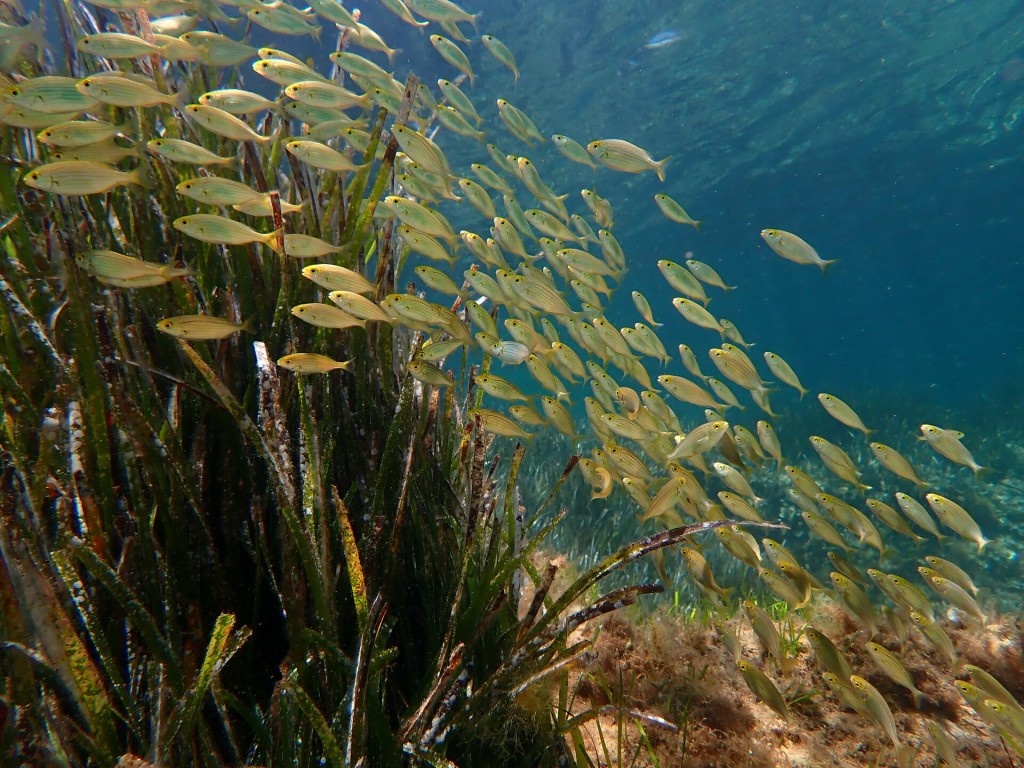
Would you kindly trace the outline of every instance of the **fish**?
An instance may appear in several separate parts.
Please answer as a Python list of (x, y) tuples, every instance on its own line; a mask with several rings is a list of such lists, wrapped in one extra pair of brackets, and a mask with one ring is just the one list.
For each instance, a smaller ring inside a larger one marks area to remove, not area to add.
[(507, 380), (499, 376), (492, 374), (484, 374), (476, 376), (475, 380), (482, 390), (488, 394), (498, 399), (508, 401), (525, 401), (528, 399), (521, 389)]
[(454, 296), (461, 295), (461, 288), (451, 278), (447, 273), (427, 265), (421, 265), (414, 268), (414, 273), (429, 287), (441, 293)]
[(396, 54), (400, 53), (402, 49), (390, 47), (374, 30), (356, 20), (354, 25), (346, 26), (349, 41), (365, 49), (384, 53), (391, 62)]
[(525, 360), (527, 370), (540, 385), (549, 392), (559, 397), (567, 397), (568, 393), (565, 386), (554, 374), (543, 358), (533, 353), (529, 353)]
[(678, 297), (671, 301), (679, 313), (688, 321), (697, 326), (717, 331), (721, 333), (723, 329), (712, 314), (695, 302), (685, 298)]
[(79, 81), (75, 87), (78, 92), (96, 101), (113, 106), (129, 108), (149, 107), (162, 104), (177, 105), (183, 100), (176, 94), (166, 94), (144, 83), (123, 77), (102, 77), (94, 75)]
[(489, 34), (485, 34), (480, 38), (485, 47), (497, 61), (507, 68), (513, 73), (515, 82), (519, 81), (520, 73), (515, 58), (513, 54), (504, 43), (494, 36)]
[(225, 319), (207, 315), (183, 315), (163, 319), (157, 322), (156, 329), (162, 332), (185, 340), (220, 340), (242, 331), (253, 332), (254, 328), (254, 322), (253, 317), (242, 323), (236, 323)]
[(216, 107), (235, 115), (244, 114), (251, 114), (267, 110), (277, 110), (281, 107), (278, 101), (269, 99), (259, 94), (240, 89), (232, 89), (228, 88), (210, 91), (200, 96), (198, 100), (199, 104)]
[(612, 228), (614, 221), (614, 215), (612, 205), (607, 199), (603, 198), (594, 191), (589, 189), (583, 189), (580, 193), (585, 203), (590, 210), (595, 220), (600, 227), (607, 228)]
[(354, 292), (343, 290), (333, 290), (328, 295), (329, 300), (338, 306), (344, 311), (362, 320), (388, 323), (392, 323), (394, 318), (386, 312), (378, 305), (363, 295)]
[(691, 272), (682, 266), (669, 260), (658, 260), (657, 265), (667, 283), (673, 288), (689, 298), (701, 302), (706, 306), (710, 300), (700, 283)]
[(690, 547), (683, 547), (679, 550), (688, 571), (697, 584), (727, 600), (732, 589), (722, 588), (717, 582), (709, 565), (701, 553)]
[(439, 213), (415, 201), (394, 195), (384, 197), (384, 204), (392, 210), (403, 223), (420, 232), (452, 242), (456, 240), (457, 236), (446, 218)]
[(179, 36), (179, 39), (191, 45), (200, 51), (204, 64), (216, 67), (229, 67), (239, 65), (256, 55), (256, 49), (244, 43), (232, 39), (224, 35), (204, 30), (192, 30)]
[(452, 386), (453, 382), (451, 378), (435, 364), (421, 360), (414, 360), (406, 364), (406, 369), (411, 376), (421, 383), (437, 387), (448, 387)]
[(828, 266), (834, 264), (837, 260), (822, 260), (814, 248), (797, 235), (777, 229), (765, 229), (761, 231), (761, 236), (773, 251), (780, 256), (797, 264), (810, 264), (819, 266), (824, 274)]
[(654, 50), (670, 46), (680, 41), (683, 38), (674, 30), (668, 29), (660, 31), (648, 39), (643, 47), (647, 49)]
[[(593, 489), (591, 500), (609, 496), (614, 486), (614, 481), (611, 474), (606, 468), (587, 458), (580, 458), (578, 465), (580, 471), (588, 485)], [(542, 419), (538, 424), (545, 423)]]
[(739, 494), (728, 491), (719, 491), (717, 496), (727, 510), (736, 517), (755, 522), (764, 522), (764, 518), (759, 513), (753, 505)]
[(300, 161), (312, 167), (335, 172), (357, 172), (365, 166), (353, 162), (346, 156), (333, 148), (319, 142), (304, 140), (293, 140), (285, 143), (286, 151)]
[(743, 611), (751, 625), (752, 629), (767, 651), (770, 657), (775, 661), (782, 675), (787, 674), (792, 664), (796, 660), (787, 658), (782, 649), (781, 641), (776, 625), (767, 612), (751, 600), (743, 600), (741, 604)]
[(175, 191), (179, 194), (205, 204), (215, 206), (228, 206), (247, 202), (253, 199), (262, 197), (264, 194), (239, 181), (215, 176), (202, 176), (181, 182), (175, 187)]
[(842, 678), (830, 671), (822, 672), (822, 677), (832, 692), (835, 693), (845, 706), (850, 709), (860, 713), (865, 714), (863, 703), (857, 691), (849, 682), (849, 676)]
[(832, 571), (830, 575), (830, 579), (840, 595), (842, 604), (854, 618), (858, 619), (868, 630), (872, 637), (878, 632), (877, 622), (878, 616), (873, 602), (864, 591), (854, 581), (838, 571)]
[(364, 327), (366, 321), (352, 315), (333, 305), (318, 303), (304, 303), (292, 307), (291, 314), (296, 317), (311, 325), (322, 328), (343, 329), (353, 327)]
[(899, 685), (910, 691), (913, 697), (915, 708), (920, 710), (923, 702), (927, 699), (926, 695), (917, 688), (911, 675), (899, 658), (892, 652), (878, 643), (868, 642), (865, 646), (869, 656), (884, 674)]
[(596, 169), (597, 165), (583, 146), (574, 140), (562, 134), (555, 134), (550, 137), (552, 142), (562, 155), (572, 161)]
[(991, 540), (984, 537), (977, 523), (963, 507), (947, 498), (935, 493), (928, 493), (925, 497), (933, 511), (942, 523), (965, 539), (975, 542), (980, 553)]
[(714, 532), (726, 550), (741, 562), (754, 569), (761, 568), (761, 556), (756, 540), (748, 534), (744, 537), (742, 530), (738, 527), (732, 528), (719, 528)]
[[(694, 428), (681, 439), (675, 449), (670, 455), (670, 459), (681, 458), (689, 459), (706, 452), (715, 446), (727, 432), (729, 428), (728, 422), (722, 421), (716, 421), (702, 424)], [(753, 497), (753, 493), (747, 494), (742, 491), (736, 491), (742, 494)]]
[(813, 448), (817, 452), (828, 469), (841, 479), (845, 480), (861, 490), (866, 490), (871, 488), (861, 482), (859, 471), (853, 461), (845, 451), (839, 446), (826, 440), (820, 436), (812, 435), (809, 440)]
[(37, 133), (36, 138), (39, 142), (49, 146), (66, 148), (71, 147), (81, 147), (99, 143), (124, 133), (126, 126), (117, 126), (106, 122), (94, 120), (73, 120), (55, 124)]
[(322, 258), (345, 250), (342, 246), (335, 245), (319, 238), (298, 233), (290, 234), (283, 235), (284, 247), (282, 253), (292, 258), (304, 259), (309, 258)]
[(849, 552), (851, 548), (846, 543), (838, 532), (824, 518), (809, 511), (802, 511), (801, 515), (810, 530), (825, 542), (839, 547), (845, 551)]
[(794, 608), (801, 608), (810, 601), (810, 584), (798, 585), (791, 580), (765, 568), (761, 568), (758, 572), (759, 577), (768, 589), (779, 598), (786, 601)]
[(801, 399), (808, 391), (801, 383), (798, 377), (787, 362), (780, 356), (776, 353), (765, 351), (763, 356), (769, 368), (776, 377), (784, 383), (798, 390)]
[(925, 578), (926, 582), (942, 597), (965, 613), (979, 622), (982, 627), (988, 624), (988, 619), (978, 604), (965, 588), (955, 582), (940, 575), (936, 572), (927, 573), (930, 569), (921, 566), (919, 570)]
[(770, 422), (763, 420), (757, 422), (756, 427), (759, 441), (766, 454), (774, 458), (780, 467), (783, 463), (783, 458), (781, 450), (781, 446), (778, 436)]
[(285, 87), (285, 95), (300, 103), (311, 107), (338, 110), (344, 110), (354, 108), (364, 109), (369, 106), (370, 98), (369, 94), (356, 94), (340, 86), (317, 79), (294, 82)]
[(860, 696), (864, 709), (862, 710), (880, 726), (897, 749), (901, 747), (895, 720), (891, 710), (880, 692), (868, 681), (857, 675), (851, 675), (849, 680)]
[(486, 432), (497, 435), (526, 439), (531, 438), (534, 433), (527, 432), (513, 420), (499, 412), (482, 408), (473, 408), (468, 411), (469, 418), (479, 420), (480, 429)]
[(525, 113), (504, 99), (498, 99), (496, 103), (499, 111), (499, 116), (511, 133), (532, 147), (532, 140), (536, 140), (541, 143), (545, 142), (545, 138), (536, 125)]
[(862, 431), (865, 435), (869, 435), (873, 430), (868, 429), (860, 418), (848, 404), (833, 395), (821, 392), (818, 396), (819, 401), (829, 415), (849, 427)]
[(926, 487), (930, 484), (920, 479), (913, 467), (907, 459), (894, 449), (879, 442), (871, 442), (869, 446), (879, 463), (898, 476), (913, 482), (919, 487)]
[(971, 453), (960, 441), (964, 433), (952, 430), (948, 430), (929, 424), (923, 424), (919, 427), (923, 437), (935, 451), (954, 462), (968, 467), (974, 471), (976, 477), (980, 478), (984, 474), (992, 469), (977, 463)]
[[(713, 462), (714, 471), (730, 489), (751, 500), (756, 504), (762, 501), (755, 493), (746, 478), (739, 470), (732, 466), (723, 462)], [(727, 426), (720, 431), (723, 437), (727, 431)], [(713, 424), (721, 424), (724, 422), (710, 422)]]
[[(39, 113), (58, 115), (72, 113), (76, 116), (83, 111), (95, 109), (100, 103), (95, 94), (85, 92), (81, 86), (81, 81), (68, 77), (50, 75), (31, 78), (5, 88), (0, 93), (0, 98), (4, 103), (24, 108)], [(62, 122), (69, 118), (57, 117), (53, 122)]]
[(484, 188), (479, 184), (469, 179), (461, 178), (458, 183), (466, 198), (480, 214), (486, 218), (491, 219), (496, 217), (497, 212), (490, 196)]
[(660, 327), (664, 324), (658, 323), (654, 320), (649, 302), (646, 298), (640, 291), (634, 290), (631, 294), (635, 307), (643, 319), (653, 327)]
[(438, 86), (449, 105), (456, 109), (468, 118), (473, 119), (478, 126), (483, 120), (470, 99), (457, 85), (448, 80), (442, 78), (437, 80)]
[(149, 140), (146, 145), (148, 150), (155, 155), (175, 163), (202, 165), (232, 164), (236, 162), (236, 157), (223, 157), (200, 146), (182, 139), (163, 138)]
[(277, 360), (277, 364), (281, 367), (299, 374), (318, 374), (327, 373), (334, 370), (350, 370), (354, 361), (338, 361), (324, 355), (313, 353), (294, 353), (282, 357)]
[(849, 680), (852, 670), (845, 656), (833, 642), (825, 634), (815, 627), (808, 625), (804, 630), (804, 634), (812, 648), (819, 668), (824, 672), (829, 672), (841, 680)]
[(713, 396), (697, 384), (683, 377), (669, 374), (658, 376), (657, 381), (672, 395), (679, 400), (703, 407), (707, 407), (722, 411), (724, 405), (716, 401)]
[(688, 259), (684, 261), (687, 268), (697, 279), (706, 284), (727, 291), (735, 290), (737, 286), (728, 285), (714, 268), (707, 264), (694, 259)]
[(83, 35), (76, 43), (76, 49), (81, 52), (109, 59), (128, 59), (163, 54), (163, 48), (134, 35), (112, 32)]
[(259, 242), (276, 251), (280, 249), (278, 238), (279, 232), (262, 233), (228, 217), (210, 214), (192, 214), (175, 219), (171, 224), (175, 229), (198, 240), (211, 243), (229, 245), (240, 245)]
[(665, 165), (669, 162), (670, 156), (658, 162), (645, 150), (627, 141), (618, 139), (601, 139), (590, 142), (587, 146), (587, 150), (593, 158), (606, 167), (613, 170), (634, 173), (639, 173), (653, 170), (661, 181), (665, 180)]
[(150, 189), (153, 185), (145, 165), (141, 165), (131, 172), (124, 172), (103, 164), (79, 160), (65, 160), (37, 166), (24, 174), (21, 179), (26, 185), (40, 190), (64, 196), (89, 195), (106, 193), (118, 187), (132, 184)]
[(668, 195), (663, 193), (659, 193), (654, 196), (655, 202), (664, 215), (670, 220), (678, 223), (692, 226), (699, 231), (701, 226), (701, 221), (695, 220), (684, 210), (680, 204)]
[(965, 589), (969, 591), (976, 596), (978, 592), (978, 588), (967, 573), (953, 563), (933, 555), (929, 555), (924, 558), (929, 565), (942, 576), (958, 584)]
[(941, 541), (947, 537), (939, 531), (934, 521), (923, 506), (919, 502), (903, 492), (898, 492), (894, 495), (900, 507), (908, 519), (936, 537)]
[(577, 437), (572, 417), (568, 409), (554, 398), (547, 395), (541, 395), (541, 406), (549, 422), (560, 432), (572, 438)]
[(287, 5), (267, 5), (261, 4), (260, 7), (248, 9), (245, 14), (250, 21), (267, 30), (275, 33), (294, 36), (312, 35), (318, 42), (322, 28), (320, 24), (311, 22), (308, 18), (299, 17), (282, 11), (286, 8), (298, 11)]
[(77, 255), (75, 261), (78, 266), (104, 283), (120, 287), (146, 287), (165, 283), (173, 279), (186, 277), (194, 274), (190, 268), (178, 268), (168, 265), (144, 261), (135, 257), (109, 250), (88, 250)]
[(218, 108), (201, 104), (188, 104), (184, 110), (185, 115), (198, 125), (219, 136), (237, 141), (247, 141), (259, 143), (270, 141), (273, 137), (260, 135), (241, 119), (230, 113)]
[(362, 274), (341, 266), (332, 264), (313, 264), (302, 268), (302, 275), (313, 282), (329, 291), (344, 290), (362, 294), (373, 294), (376, 290), (376, 286), (365, 278)]
[(918, 542), (926, 540), (926, 538), (915, 533), (903, 517), (891, 506), (877, 499), (869, 498), (865, 502), (873, 514), (887, 527)]
[(790, 720), (790, 715), (786, 701), (773, 682), (763, 671), (744, 659), (740, 658), (735, 662), (747, 686), (755, 696), (786, 720)]

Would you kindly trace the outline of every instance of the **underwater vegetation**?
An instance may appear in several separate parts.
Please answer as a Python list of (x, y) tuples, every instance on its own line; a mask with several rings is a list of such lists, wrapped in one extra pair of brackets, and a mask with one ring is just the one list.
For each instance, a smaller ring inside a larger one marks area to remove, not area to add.
[[(433, 84), (391, 65), (397, 52), (359, 11), (332, 0), (300, 6), (255, 0), (65, 0), (31, 13), (11, 3), (0, 9), (0, 150), (10, 171), (0, 175), (0, 386), (4, 408), (0, 444), (0, 761), (3, 765), (536, 766), (575, 765), (1014, 765), (1024, 757), (1024, 661), (1012, 590), (998, 592), (991, 576), (1017, 556), (1001, 525), (1011, 479), (986, 466), (990, 446), (938, 413), (916, 424), (834, 392), (813, 392), (780, 354), (763, 350), (714, 309), (715, 296), (743, 288), (741, 277), (694, 257), (653, 259), (633, 288), (614, 195), (560, 187), (534, 160), (585, 167), (612, 190), (621, 173), (670, 179), (673, 147), (642, 148), (627, 137), (548, 135), (517, 105), (521, 62), (474, 14), (449, 0), (379, 0), (363, 11), (420, 29), (449, 76)], [(763, 228), (764, 247), (816, 276), (833, 262), (797, 233)], [(686, 233), (700, 230), (686, 202), (658, 192), (650, 205)], [(668, 591), (673, 600), (649, 614), (630, 613), (640, 597)], [(509, 86), (489, 109), (477, 95), (478, 79)], [(658, 331), (669, 312), (687, 322), (685, 335)], [(678, 41), (652, 36), (652, 50)]]

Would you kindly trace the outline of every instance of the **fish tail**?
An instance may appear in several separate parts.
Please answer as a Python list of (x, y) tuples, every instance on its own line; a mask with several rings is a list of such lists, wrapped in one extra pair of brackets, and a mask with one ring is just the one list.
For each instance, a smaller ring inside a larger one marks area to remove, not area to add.
[(153, 189), (155, 184), (154, 180), (150, 174), (148, 164), (142, 163), (130, 173), (128, 181), (146, 189)]
[(242, 324), (240, 330), (250, 333), (255, 333), (256, 327), (255, 323), (256, 319), (256, 315), (252, 315), (245, 320)]
[(828, 267), (838, 262), (838, 259), (831, 259), (829, 260), (823, 260), (820, 265), (823, 274), (827, 276), (828, 272)]
[(269, 233), (265, 236), (264, 242), (271, 250), (280, 255), (285, 255), (283, 245), (284, 230), (281, 228)]
[(984, 466), (980, 466), (972, 467), (974, 473), (977, 480), (981, 480), (995, 471), (993, 467)]
[(664, 166), (668, 163), (672, 156), (670, 155), (665, 158), (661, 161), (655, 162), (655, 169), (658, 176), (661, 181), (664, 182), (666, 177), (665, 176)]

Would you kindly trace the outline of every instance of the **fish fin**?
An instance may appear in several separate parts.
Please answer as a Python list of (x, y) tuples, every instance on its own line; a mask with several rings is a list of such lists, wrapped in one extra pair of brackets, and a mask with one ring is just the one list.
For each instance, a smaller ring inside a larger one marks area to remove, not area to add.
[(280, 255), (285, 255), (283, 245), (284, 230), (282, 228), (272, 231), (266, 235), (265, 243), (271, 250)]
[(671, 155), (666, 157), (662, 160), (654, 163), (655, 169), (659, 178), (663, 183), (665, 180), (665, 174), (664, 167), (672, 157)]
[(696, 230), (701, 231), (702, 221), (703, 220), (693, 220), (693, 225)]
[(155, 188), (155, 181), (150, 173), (150, 166), (146, 163), (142, 163), (131, 172), (129, 181), (148, 190)]
[(250, 333), (255, 333), (256, 327), (255, 323), (256, 319), (256, 315), (250, 315), (242, 324), (240, 330)]
[(995, 468), (986, 466), (978, 466), (975, 468), (973, 468), (974, 473), (977, 480), (981, 480), (985, 477), (996, 471)]
[(824, 275), (828, 276), (828, 267), (838, 262), (838, 259), (831, 259), (829, 260), (823, 260), (820, 265), (822, 271)]

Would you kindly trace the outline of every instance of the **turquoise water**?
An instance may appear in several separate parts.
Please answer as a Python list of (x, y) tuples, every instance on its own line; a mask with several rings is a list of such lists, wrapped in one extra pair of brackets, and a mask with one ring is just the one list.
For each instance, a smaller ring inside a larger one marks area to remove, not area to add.
[[(878, 433), (871, 436), (903, 451), (941, 494), (968, 500), (987, 535), (1003, 538), (982, 560), (991, 584), (1022, 578), (1016, 552), (1024, 509), (1014, 478), (1019, 476), (1021, 341), (1015, 330), (1024, 324), (1019, 287), (1024, 278), (1019, 221), (1024, 199), (1020, 178), (1020, 116), (1024, 108), (1024, 8), (1021, 3), (906, 3), (734, 4), (652, 2), (480, 4), (482, 29), (503, 38), (517, 54), (523, 76), (517, 85), (485, 56), (475, 59), (484, 75), (471, 94), (496, 119), (493, 98), (504, 97), (529, 113), (545, 134), (564, 133), (584, 144), (596, 138), (629, 138), (659, 158), (672, 155), (664, 185), (651, 174), (632, 176), (572, 165), (548, 146), (530, 150), (495, 127), (488, 135), (507, 151), (529, 155), (548, 182), (563, 192), (592, 186), (616, 206), (616, 234), (630, 258), (630, 273), (606, 312), (617, 324), (638, 321), (628, 293), (643, 289), (663, 326), (658, 332), (671, 352), (680, 341), (694, 347), (706, 374), (719, 375), (702, 352), (720, 339), (683, 321), (669, 303), (675, 295), (654, 266), (660, 257), (681, 261), (690, 250), (740, 289), (725, 295), (710, 288), (712, 313), (732, 319), (750, 343), (755, 361), (765, 349), (784, 355), (813, 394), (801, 401), (785, 387), (772, 400), (787, 456), (827, 483), (831, 478), (805, 440), (816, 433), (842, 445), (862, 464), (875, 497), (915, 489), (874, 464), (864, 439), (824, 415), (812, 395), (825, 390), (846, 399)], [(915, 441), (923, 421), (960, 429), (978, 460), (999, 470), (982, 484)], [(825, 258), (840, 260), (827, 274), (779, 259), (759, 238), (765, 226), (799, 232)], [(795, 525), (785, 542), (802, 553), (822, 550), (780, 496), (786, 487), (772, 471), (751, 477), (778, 515)], [(590, 525), (595, 514), (622, 536), (629, 503), (619, 492), (609, 503), (591, 502), (580, 521), (580, 547), (588, 557), (603, 534)], [(662, 190), (672, 195), (703, 223), (701, 232), (665, 220), (651, 198)], [(885, 528), (882, 535), (898, 546), (886, 569), (907, 571), (920, 554), (943, 551), (932, 544), (917, 552)], [(411, 60), (421, 64), (438, 59), (409, 29), (395, 29)], [(665, 29), (678, 34), (676, 43), (652, 50), (644, 42)], [(747, 411), (728, 417), (751, 428), (763, 416), (746, 399)], [(946, 543), (961, 561), (975, 559), (971, 544)], [(679, 411), (702, 421), (699, 411), (683, 405)], [(668, 372), (684, 373), (676, 360)]]
[[(663, 323), (663, 339), (710, 347), (715, 335), (687, 327), (668, 303), (674, 295), (654, 269), (657, 258), (680, 260), (690, 250), (742, 289), (714, 299), (711, 309), (732, 319), (748, 339), (787, 358), (812, 389), (870, 394), (897, 391), (913, 399), (971, 411), (979, 398), (1013, 405), (1024, 361), (1017, 329), (1024, 319), (1018, 296), (1022, 276), (1018, 220), (1024, 201), (1020, 180), (1019, 120), (1024, 107), (1024, 14), (1020, 3), (830, 3), (820, 8), (808, 3), (686, 3), (479, 3), (481, 30), (500, 36), (517, 53), (523, 77), (517, 84), (483, 54), (475, 60), (484, 75), (471, 96), (496, 118), (493, 97), (504, 96), (531, 115), (545, 134), (564, 133), (585, 144), (594, 138), (629, 138), (657, 157), (673, 155), (665, 185), (651, 174), (635, 177), (572, 166), (549, 146), (530, 152), (496, 126), (491, 132), (506, 151), (526, 152), (550, 182), (567, 191), (593, 185), (616, 205), (618, 235), (632, 261), (626, 288), (643, 287)], [(767, 226), (800, 233), (823, 257), (841, 260), (825, 280), (816, 269), (783, 262), (757, 236)], [(435, 61), (442, 76), (453, 76), (425, 41), (398, 21), (381, 20), (418, 68)], [(670, 193), (704, 224), (702, 233), (665, 221), (651, 199), (658, 190)], [(676, 30), (679, 42), (653, 51), (641, 46), (659, 30)], [(633, 316), (627, 290), (612, 305)]]
[[(984, 563), (993, 582), (1021, 579), (1016, 553), (1024, 507), (1014, 483), (1024, 462), (1019, 387), (1024, 361), (1017, 329), (1024, 324), (1019, 287), (1024, 277), (1018, 222), (1024, 201), (1020, 177), (1019, 120), (1024, 103), (1024, 5), (992, 2), (917, 4), (886, 2), (806, 4), (631, 2), (491, 2), (467, 5), (480, 13), (479, 31), (498, 36), (515, 52), (522, 75), (518, 83), (476, 43), (467, 47), (479, 82), (462, 84), (484, 116), (487, 140), (532, 160), (546, 182), (568, 197), (571, 212), (587, 213), (576, 191), (592, 187), (615, 205), (615, 233), (628, 255), (629, 272), (605, 313), (618, 326), (640, 321), (628, 293), (642, 289), (652, 305), (668, 350), (683, 342), (695, 350), (706, 373), (719, 375), (704, 351), (719, 344), (719, 335), (685, 323), (670, 303), (676, 295), (655, 267), (659, 258), (682, 262), (689, 253), (715, 267), (737, 291), (709, 290), (711, 312), (735, 322), (759, 364), (764, 350), (780, 353), (813, 393), (802, 400), (785, 386), (771, 398), (787, 459), (832, 482), (805, 438), (815, 433), (840, 444), (858, 461), (878, 497), (912, 489), (874, 464), (863, 438), (827, 417), (812, 395), (830, 391), (852, 404), (882, 441), (904, 452), (937, 489), (953, 498), (979, 499), (974, 511), (988, 536), (1002, 541)], [(493, 102), (504, 97), (531, 116), (544, 134), (563, 133), (583, 144), (598, 138), (628, 138), (660, 158), (671, 156), (664, 184), (651, 173), (632, 175), (572, 164), (549, 144), (530, 148), (505, 132)], [(438, 56), (425, 34), (401, 22), (377, 3), (368, 3), (361, 18), (401, 51), (391, 63), (398, 79), (414, 70), (427, 84), (459, 74)], [(983, 484), (916, 442), (917, 426), (925, 422), (962, 430), (979, 461), (998, 470)], [(776, 257), (758, 235), (766, 226), (798, 233), (835, 264), (827, 274)], [(779, 473), (765, 469), (750, 475), (772, 518), (795, 523), (786, 544), (820, 551), (785, 502)], [(248, 38), (254, 45), (279, 45), (322, 66), (335, 41), (328, 29), (320, 40), (281, 37), (253, 27)], [(635, 513), (620, 490), (608, 502), (585, 505), (608, 521), (608, 544), (637, 530), (623, 522)], [(482, 145), (443, 133), (437, 137), (455, 169), (490, 160)], [(656, 192), (667, 192), (703, 223), (701, 231), (665, 220), (652, 198)], [(467, 205), (441, 204), (454, 226), (484, 233), (484, 226)], [(735, 386), (747, 408), (725, 416), (752, 429), (762, 414)], [(688, 429), (705, 419), (700, 410), (683, 404), (676, 409)], [(584, 425), (580, 404), (590, 388), (583, 385), (573, 393), (579, 429)], [(244, 87), (274, 90), (243, 67)], [(504, 367), (501, 374), (537, 389), (523, 371)], [(540, 463), (561, 468), (564, 457), (541, 452)], [(971, 558), (971, 545), (954, 542), (958, 555)], [(601, 539), (584, 517), (577, 527)], [(677, 358), (664, 372), (685, 374)], [(660, 33), (667, 45), (644, 47)], [(558, 450), (589, 451), (587, 442)], [(712, 477), (709, 492), (722, 488)]]

